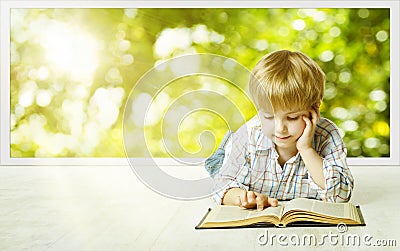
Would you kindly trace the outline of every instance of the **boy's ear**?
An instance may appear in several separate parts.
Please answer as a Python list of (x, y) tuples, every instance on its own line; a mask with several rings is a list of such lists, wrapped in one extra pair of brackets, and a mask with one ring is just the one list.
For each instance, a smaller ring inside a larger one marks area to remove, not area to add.
[(320, 108), (320, 103), (318, 102), (319, 103), (315, 103), (312, 108), (314, 109), (317, 114), (318, 118), (320, 118), (320, 113), (319, 106)]
[(321, 103), (319, 102), (317, 103), (315, 103), (312, 107), (315, 111), (319, 111), (319, 108)]

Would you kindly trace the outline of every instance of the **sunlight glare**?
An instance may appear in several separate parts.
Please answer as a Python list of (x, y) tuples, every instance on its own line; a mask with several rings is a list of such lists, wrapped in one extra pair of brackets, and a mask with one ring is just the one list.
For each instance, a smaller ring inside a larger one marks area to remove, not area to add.
[(98, 64), (98, 58), (97, 53), (99, 49), (99, 43), (91, 36), (78, 28), (70, 26), (64, 23), (58, 22), (53, 22), (48, 28), (45, 33), (44, 46), (46, 50), (46, 58), (53, 67), (61, 73), (65, 73), (69, 74), (73, 80), (81, 81), (83, 82), (91, 78)]

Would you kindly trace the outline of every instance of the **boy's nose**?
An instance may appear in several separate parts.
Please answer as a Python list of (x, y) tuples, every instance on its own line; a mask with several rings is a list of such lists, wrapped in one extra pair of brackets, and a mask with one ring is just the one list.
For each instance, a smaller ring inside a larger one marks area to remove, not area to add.
[(276, 118), (275, 123), (275, 131), (278, 133), (285, 133), (287, 128), (286, 129), (286, 125), (282, 122), (284, 121), (278, 120)]

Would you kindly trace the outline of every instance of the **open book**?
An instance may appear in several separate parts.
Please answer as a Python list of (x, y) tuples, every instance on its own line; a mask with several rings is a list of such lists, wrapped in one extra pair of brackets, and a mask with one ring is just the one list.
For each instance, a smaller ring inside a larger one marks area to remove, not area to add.
[(303, 198), (298, 198), (285, 202), (279, 202), (277, 207), (268, 207), (261, 211), (254, 209), (244, 209), (237, 206), (219, 205), (210, 210), (195, 229), (210, 228), (252, 227), (262, 227), (275, 226), (279, 227), (294, 226), (333, 226), (342, 223), (349, 225), (353, 225), (366, 226), (358, 205), (357, 207), (350, 203), (335, 203)]

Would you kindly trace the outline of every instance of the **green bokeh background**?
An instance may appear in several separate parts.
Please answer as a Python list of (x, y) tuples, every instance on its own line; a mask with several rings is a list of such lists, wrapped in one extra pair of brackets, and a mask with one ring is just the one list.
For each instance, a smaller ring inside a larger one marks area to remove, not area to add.
[[(152, 9), (11, 9), (11, 80), (11, 157), (125, 157), (122, 132), (124, 106), (131, 90), (143, 74), (164, 60), (188, 53), (213, 53), (234, 59), (250, 70), (265, 53), (281, 49), (299, 50), (307, 54), (319, 64), (326, 74), (327, 80), (324, 101), (321, 107), (321, 115), (330, 119), (338, 125), (348, 148), (348, 157), (370, 157), (389, 156), (390, 120), (389, 92), (390, 88), (390, 9), (354, 9), (346, 8), (324, 9), (226, 9), (222, 8), (206, 9)], [(209, 114), (194, 114), (189, 121), (183, 121), (182, 127), (176, 131), (179, 141), (169, 143), (183, 146), (173, 153), (174, 157), (185, 157), (189, 153), (200, 152), (199, 157), (209, 157), (227, 128), (221, 120)], [(189, 79), (182, 79), (175, 89), (158, 97), (166, 102), (177, 97), (188, 88), (194, 90), (205, 85), (230, 86), (219, 79), (206, 79), (200, 76), (194, 76)], [(171, 157), (162, 145), (159, 126), (145, 128), (154, 131), (149, 133), (148, 146), (154, 157)], [(243, 98), (242, 93), (231, 91), (228, 98), (243, 103), (227, 111), (234, 113), (237, 108), (249, 119), (255, 114), (254, 108)], [(205, 128), (213, 131), (215, 138), (203, 149), (197, 138)], [(137, 158), (143, 156), (146, 146), (136, 145)], [(196, 100), (206, 105), (210, 100)], [(159, 120), (154, 125), (169, 122)]]

